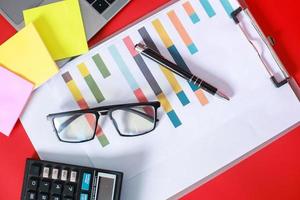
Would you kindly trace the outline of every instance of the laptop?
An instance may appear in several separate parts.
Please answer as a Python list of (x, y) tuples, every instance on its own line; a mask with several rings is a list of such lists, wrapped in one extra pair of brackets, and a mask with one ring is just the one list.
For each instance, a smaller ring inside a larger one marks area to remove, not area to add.
[[(131, 0), (79, 0), (81, 8), (81, 11), (86, 33), (86, 36), (88, 40), (92, 38), (107, 22), (127, 4)], [(59, 1), (57, 0), (0, 0), (0, 13), (18, 30), (24, 27), (23, 10), (44, 5)]]

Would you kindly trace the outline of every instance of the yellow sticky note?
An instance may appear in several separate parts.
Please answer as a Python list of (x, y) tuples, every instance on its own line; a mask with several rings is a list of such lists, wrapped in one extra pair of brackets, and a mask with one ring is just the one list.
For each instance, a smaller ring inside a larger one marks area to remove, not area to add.
[(74, 56), (84, 53), (88, 52), (88, 47), (83, 23), (81, 15), (80, 6), (78, 0), (66, 0), (26, 10), (23, 12), (24, 16), (25, 24), (34, 23), (39, 33), (47, 47), (53, 59), (57, 60)]
[(19, 75), (32, 82), (37, 87), (46, 81), (52, 76), (58, 72), (58, 68), (56, 64), (51, 57), (51, 56), (33, 24), (29, 24), (8, 40), (0, 46), (0, 64)]

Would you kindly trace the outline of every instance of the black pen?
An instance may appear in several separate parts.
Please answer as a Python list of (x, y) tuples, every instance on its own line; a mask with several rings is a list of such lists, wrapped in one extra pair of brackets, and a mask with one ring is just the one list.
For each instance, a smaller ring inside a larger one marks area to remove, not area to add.
[(187, 71), (170, 61), (165, 58), (161, 55), (155, 51), (149, 48), (145, 45), (141, 43), (135, 45), (135, 47), (136, 51), (140, 53), (142, 55), (150, 59), (164, 67), (176, 74), (187, 80), (189, 81), (187, 82), (191, 82), (204, 90), (213, 95), (216, 95), (224, 99), (230, 101), (229, 97), (210, 84), (199, 78), (188, 71)]

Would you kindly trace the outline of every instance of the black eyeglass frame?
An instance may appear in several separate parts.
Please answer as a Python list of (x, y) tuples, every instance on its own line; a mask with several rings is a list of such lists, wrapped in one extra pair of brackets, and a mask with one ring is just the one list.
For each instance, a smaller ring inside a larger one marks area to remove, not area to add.
[[(79, 110), (75, 110), (64, 112), (49, 114), (47, 117), (48, 120), (51, 120), (54, 131), (59, 141), (69, 143), (81, 143), (93, 140), (94, 139), (96, 135), (97, 127), (100, 116), (100, 114), (103, 115), (108, 115), (113, 123), (114, 126), (120, 136), (125, 137), (135, 137), (147, 134), (155, 129), (159, 120), (157, 117), (157, 111), (160, 106), (161, 105), (159, 101), (153, 101), (151, 102), (132, 103), (124, 104), (119, 104), (106, 106), (102, 106), (88, 109)], [(117, 123), (113, 117), (112, 115), (113, 111), (127, 108), (136, 107), (139, 106), (152, 106), (154, 109), (154, 124), (152, 129), (146, 132), (140, 134), (134, 135), (128, 135), (122, 134), (118, 127)], [(79, 141), (67, 141), (60, 138), (58, 131), (55, 125), (54, 120), (56, 117), (60, 117), (73, 115), (78, 114), (78, 115), (87, 114), (87, 113), (94, 114), (96, 118), (95, 129), (92, 137), (88, 139)]]

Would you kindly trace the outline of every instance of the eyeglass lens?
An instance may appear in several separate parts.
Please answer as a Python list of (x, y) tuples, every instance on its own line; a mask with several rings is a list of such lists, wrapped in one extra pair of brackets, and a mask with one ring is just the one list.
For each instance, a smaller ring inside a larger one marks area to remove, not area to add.
[(77, 142), (92, 139), (94, 135), (95, 129), (97, 122), (96, 115), (92, 113), (87, 113), (83, 114), (77, 114), (68, 116), (56, 117), (53, 120), (56, 131), (58, 136), (62, 141), (71, 142)]
[(155, 125), (156, 116), (155, 115), (155, 108), (152, 106), (135, 106), (137, 107), (125, 108), (117, 109), (111, 112), (111, 116), (115, 124), (117, 129), (119, 130), (120, 134), (127, 136), (134, 136), (143, 134), (148, 132), (154, 129)]

